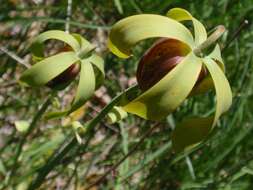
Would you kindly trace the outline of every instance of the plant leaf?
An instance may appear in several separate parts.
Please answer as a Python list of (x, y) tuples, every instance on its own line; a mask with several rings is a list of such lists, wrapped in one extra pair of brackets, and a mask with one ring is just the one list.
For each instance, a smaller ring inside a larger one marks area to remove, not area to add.
[(61, 73), (74, 63), (78, 61), (79, 59), (74, 52), (63, 52), (56, 55), (46, 58), (32, 66), (32, 67), (24, 72), (21, 77), (20, 80), (31, 86), (40, 86), (44, 85)]
[(202, 65), (201, 59), (195, 56), (193, 52), (191, 52), (170, 72), (157, 83), (152, 87), (135, 99), (123, 107), (126, 111), (137, 115), (145, 119), (158, 120), (162, 119), (177, 108), (186, 98), (188, 96), (195, 84), (199, 75)]
[(73, 103), (70, 110), (69, 109), (68, 114), (76, 110), (84, 104), (93, 94), (95, 90), (95, 83), (96, 79), (95, 78), (95, 74), (92, 66), (89, 61), (88, 61), (84, 59), (84, 60), (81, 61), (81, 66), (80, 77), (76, 95)]
[(120, 14), (123, 14), (123, 10), (120, 0), (114, 0), (114, 3), (117, 9)]
[(200, 22), (192, 16), (189, 12), (184, 9), (180, 8), (173, 8), (167, 12), (167, 15), (168, 17), (176, 20), (179, 21), (191, 20), (193, 23), (194, 29), (195, 45), (197, 46), (204, 42), (207, 38), (207, 33), (205, 28), (201, 22)]
[(194, 47), (194, 43), (193, 38), (190, 31), (186, 27), (180, 23), (174, 20), (164, 16), (149, 14), (144, 14), (138, 15), (128, 17), (119, 21), (112, 28), (109, 37), (108, 47), (114, 54), (122, 58), (128, 58), (131, 54), (130, 49), (138, 42), (145, 39), (159, 37), (166, 37), (176, 39), (181, 41), (191, 47)]

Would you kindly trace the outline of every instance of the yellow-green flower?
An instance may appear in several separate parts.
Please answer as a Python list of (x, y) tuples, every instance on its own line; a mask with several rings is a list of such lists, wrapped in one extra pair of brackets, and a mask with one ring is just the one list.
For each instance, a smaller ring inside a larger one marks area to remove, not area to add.
[[(188, 12), (180, 8), (175, 8), (168, 11), (167, 16), (163, 16), (151, 14), (143, 14), (128, 17), (119, 21), (112, 27), (109, 38), (109, 49), (117, 56), (123, 58), (128, 58), (131, 54), (131, 48), (140, 41), (150, 38), (167, 38), (163, 51), (157, 51), (162, 54), (154, 53), (159, 58), (147, 57), (150, 55), (145, 55), (141, 62), (144, 62), (136, 75), (140, 77), (143, 65), (147, 67), (144, 71), (148, 70), (145, 77), (143, 84), (138, 83), (144, 91), (142, 94), (132, 101), (122, 106), (123, 110), (149, 120), (160, 120), (166, 117), (180, 105), (190, 95), (206, 91), (214, 86), (216, 93), (216, 111), (213, 116), (206, 118), (196, 118), (186, 119), (176, 127), (173, 132), (172, 139), (174, 148), (179, 151), (190, 145), (198, 143), (207, 137), (207, 136), (217, 122), (222, 113), (228, 110), (232, 102), (232, 93), (227, 79), (224, 74), (224, 65), (221, 57), (221, 53), (218, 43), (210, 54), (205, 56), (201, 55), (200, 47), (207, 41), (207, 33), (203, 25)], [(172, 68), (168, 69), (161, 79), (152, 79), (157, 71), (155, 67), (159, 67), (158, 61), (160, 57), (168, 59), (175, 57), (179, 54), (180, 60), (176, 59), (176, 63)], [(194, 28), (194, 38), (188, 29), (179, 22), (187, 20), (192, 21)], [(174, 42), (178, 43), (177, 51), (180, 53), (171, 53), (175, 49)], [(204, 79), (199, 80), (200, 73), (208, 71), (208, 73), (204, 74)], [(151, 70), (154, 65), (154, 70)], [(145, 80), (148, 81), (145, 85)]]
[[(102, 58), (92, 51), (94, 48), (88, 41), (78, 34), (68, 34), (62, 31), (56, 30), (52, 30), (43, 33), (36, 37), (32, 43), (31, 50), (33, 54), (34, 60), (37, 60), (36, 64), (35, 64), (30, 68), (23, 73), (20, 79), (22, 82), (30, 86), (37, 87), (46, 85), (55, 89), (61, 89), (65, 87), (74, 79), (76, 75), (80, 72), (79, 82), (76, 95), (70, 108), (67, 109), (67, 110), (55, 115), (58, 115), (70, 113), (76, 110), (84, 104), (93, 94), (95, 90), (101, 83), (104, 78), (104, 63)], [(51, 39), (63, 41), (65, 45), (65, 50), (55, 55), (47, 57), (44, 57), (44, 47), (43, 43)]]

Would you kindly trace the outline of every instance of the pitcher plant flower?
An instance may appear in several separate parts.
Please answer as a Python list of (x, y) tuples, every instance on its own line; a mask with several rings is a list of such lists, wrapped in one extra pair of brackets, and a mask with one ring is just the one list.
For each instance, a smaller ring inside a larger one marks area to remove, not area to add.
[[(31, 50), (33, 54), (33, 57), (36, 63), (22, 74), (20, 81), (30, 86), (34, 87), (47, 86), (55, 90), (59, 90), (63, 89), (76, 78), (76, 76), (80, 73), (79, 83), (77, 88), (77, 92), (71, 106), (67, 110), (53, 114), (59, 116), (71, 113), (81, 107), (93, 94), (96, 88), (100, 85), (104, 78), (104, 60), (94, 52), (94, 46), (91, 44), (79, 34), (68, 34), (63, 31), (55, 30), (51, 30), (41, 34), (34, 39), (31, 46)], [(56, 54), (48, 57), (44, 57), (44, 42), (51, 39), (58, 40), (64, 43), (64, 47)]]
[[(118, 21), (112, 28), (110, 32), (108, 46), (111, 52), (121, 58), (128, 58), (131, 54), (131, 48), (139, 42), (146, 39), (153, 38), (160, 38), (144, 55), (138, 64), (137, 75), (137, 81), (139, 86), (142, 91), (141, 95), (124, 105), (122, 105), (122, 109), (145, 119), (157, 121), (162, 120), (182, 104), (187, 97), (197, 94), (205, 92), (210, 89), (214, 88), (216, 93), (216, 110), (214, 115), (204, 118), (191, 118), (185, 119), (179, 124), (176, 127), (172, 134), (172, 140), (173, 146), (176, 151), (181, 151), (190, 146), (197, 144), (205, 139), (213, 128), (222, 114), (228, 110), (232, 102), (232, 95), (229, 83), (224, 73), (224, 64), (221, 55), (220, 46), (216, 44), (214, 50), (208, 55), (204, 55), (203, 50), (216, 42), (225, 30), (224, 26), (218, 26), (216, 31), (208, 37), (206, 30), (202, 23), (195, 18), (186, 10), (179, 8), (173, 8), (167, 12), (167, 16), (151, 14), (143, 14), (131, 16)], [(189, 29), (188, 30), (180, 21), (192, 21), (194, 30), (194, 38)]]

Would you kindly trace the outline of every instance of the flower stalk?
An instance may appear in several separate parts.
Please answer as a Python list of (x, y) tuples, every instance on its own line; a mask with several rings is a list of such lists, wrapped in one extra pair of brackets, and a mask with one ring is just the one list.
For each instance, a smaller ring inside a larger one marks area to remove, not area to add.
[[(114, 98), (110, 103), (101, 110), (96, 117), (86, 124), (84, 127), (86, 131), (84, 134), (80, 134), (83, 138), (85, 137), (87, 138), (84, 144), (79, 146), (82, 146), (83, 152), (86, 149), (90, 141), (94, 135), (95, 133), (95, 126), (99, 124), (106, 116), (112, 109), (112, 108), (120, 102), (128, 93), (130, 94), (134, 92), (138, 89), (138, 85), (135, 85), (127, 89)], [(78, 146), (78, 143), (75, 137), (73, 137), (71, 141), (55, 156), (54, 155), (56, 154), (52, 154), (52, 156), (44, 163), (46, 163), (43, 167), (38, 170), (38, 175), (36, 179), (32, 182), (28, 188), (28, 190), (33, 190), (39, 188), (42, 183), (43, 183), (46, 176), (58, 165), (66, 154), (76, 146)], [(75, 152), (72, 156), (72, 157), (76, 157), (77, 152)], [(65, 139), (68, 140), (69, 136)]]
[(218, 25), (220, 26), (217, 26), (216, 30), (205, 40), (207, 41), (205, 41), (196, 48), (193, 51), (196, 56), (203, 57), (203, 50), (204, 50), (209, 47), (217, 41), (223, 34), (226, 30), (226, 28), (222, 25)]

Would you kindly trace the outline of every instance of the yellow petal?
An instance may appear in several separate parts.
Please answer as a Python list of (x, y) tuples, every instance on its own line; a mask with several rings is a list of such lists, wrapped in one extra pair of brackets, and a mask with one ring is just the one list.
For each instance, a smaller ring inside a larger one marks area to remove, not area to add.
[(80, 45), (76, 39), (70, 34), (67, 34), (66, 32), (58, 30), (50, 30), (41, 34), (34, 39), (32, 43), (31, 50), (36, 57), (43, 57), (43, 43), (48, 40), (50, 39), (54, 39), (59, 40), (69, 45), (75, 52), (79, 51), (80, 47)]
[(206, 66), (213, 80), (215, 88), (216, 94), (217, 103), (216, 104), (216, 111), (214, 120), (213, 125), (215, 125), (220, 115), (228, 110), (232, 103), (232, 94), (230, 86), (228, 81), (226, 77), (221, 69), (210, 57), (207, 57), (203, 59)]
[(196, 46), (197, 46), (204, 42), (207, 38), (207, 33), (203, 24), (193, 17), (189, 12), (184, 9), (180, 8), (174, 8), (170, 10), (169, 10), (167, 14), (168, 17), (176, 20), (179, 21), (191, 20), (193, 22), (194, 30), (195, 42)]
[(207, 118), (195, 118), (185, 119), (182, 123), (177, 126), (173, 132), (172, 137), (173, 146), (176, 151), (181, 151), (190, 146), (191, 145), (196, 145), (196, 143), (199, 143), (205, 139), (210, 133), (213, 127), (217, 122), (222, 113), (226, 112), (232, 104), (232, 94), (231, 89), (227, 80), (222, 70), (211, 57), (207, 57), (203, 59), (203, 60), (212, 78), (216, 93), (216, 110), (215, 115)]
[(145, 119), (155, 120), (159, 120), (165, 117), (179, 106), (185, 99), (189, 94), (196, 82), (200, 72), (202, 64), (200, 58), (196, 57), (193, 53), (189, 53), (175, 68), (164, 77), (156, 84), (138, 97), (122, 108), (126, 111), (135, 114)]
[[(213, 88), (214, 87), (212, 78), (208, 76), (204, 79), (197, 85), (195, 87), (191, 93), (191, 97), (193, 95), (204, 93)], [(225, 72), (225, 66), (221, 56), (221, 51), (219, 45), (217, 44), (214, 49), (208, 56), (211, 58), (219, 65), (223, 72)]]
[(137, 43), (142, 40), (150, 38), (161, 37), (166, 37), (176, 39), (181, 41), (186, 44), (190, 47), (194, 46), (193, 38), (189, 30), (185, 26), (178, 22), (174, 20), (164, 16), (148, 14), (139, 15), (131, 16), (121, 20), (114, 25), (111, 30), (109, 37), (108, 47), (113, 53), (122, 58), (128, 58), (131, 54), (131, 48)]
[(216, 62), (217, 60), (217, 62), (223, 71), (224, 73), (225, 71), (225, 66), (223, 60), (221, 56), (221, 52), (220, 47), (217, 43), (214, 49), (209, 55), (209, 57), (215, 60)]
[(75, 98), (70, 110), (68, 113), (71, 113), (79, 108), (86, 103), (86, 102), (93, 94), (95, 90), (95, 82), (96, 80), (94, 70), (91, 63), (86, 60), (82, 60), (81, 62), (81, 66), (80, 77), (78, 86)]

